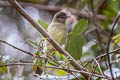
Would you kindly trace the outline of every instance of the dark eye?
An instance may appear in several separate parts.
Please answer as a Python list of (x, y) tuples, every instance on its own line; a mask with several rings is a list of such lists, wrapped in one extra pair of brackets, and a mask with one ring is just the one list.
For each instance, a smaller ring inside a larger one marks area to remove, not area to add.
[(64, 16), (58, 16), (58, 18), (67, 18)]

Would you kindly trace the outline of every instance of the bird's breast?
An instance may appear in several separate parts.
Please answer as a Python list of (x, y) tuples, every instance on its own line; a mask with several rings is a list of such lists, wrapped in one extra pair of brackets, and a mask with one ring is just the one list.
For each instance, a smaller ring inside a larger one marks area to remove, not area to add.
[(67, 27), (66, 28), (65, 24), (57, 23), (51, 23), (48, 28), (48, 33), (60, 44), (64, 44), (66, 40), (68, 32)]

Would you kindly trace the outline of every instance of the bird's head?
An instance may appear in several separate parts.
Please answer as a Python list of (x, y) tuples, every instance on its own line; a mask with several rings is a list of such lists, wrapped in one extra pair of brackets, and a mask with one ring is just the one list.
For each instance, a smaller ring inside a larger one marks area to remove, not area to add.
[(67, 16), (65, 12), (59, 11), (61, 12), (57, 12), (53, 18), (52, 22), (53, 21), (54, 22), (63, 23), (64, 24), (66, 20), (69, 16)]

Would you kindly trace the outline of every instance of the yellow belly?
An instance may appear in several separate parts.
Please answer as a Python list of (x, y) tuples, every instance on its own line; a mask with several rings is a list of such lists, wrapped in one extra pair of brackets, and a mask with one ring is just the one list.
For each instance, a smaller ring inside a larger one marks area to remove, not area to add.
[[(65, 25), (57, 23), (53, 24), (50, 24), (48, 28), (48, 31), (49, 35), (50, 35), (61, 45), (65, 44), (67, 37), (68, 32), (66, 27), (65, 26)], [(54, 50), (54, 47), (47, 41), (45, 41), (44, 51), (47, 52), (45, 51), (50, 52)]]
[(65, 26), (65, 25), (60, 24), (56, 24), (54, 27), (54, 25), (50, 25), (50, 29), (48, 31), (49, 34), (61, 45), (65, 43), (66, 42), (67, 34), (68, 34), (67, 29)]

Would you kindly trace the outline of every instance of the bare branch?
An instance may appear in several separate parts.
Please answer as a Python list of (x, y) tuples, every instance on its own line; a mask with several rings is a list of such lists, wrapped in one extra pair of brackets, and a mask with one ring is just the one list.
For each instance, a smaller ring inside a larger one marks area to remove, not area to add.
[[(25, 53), (31, 56), (35, 56), (33, 54), (29, 52), (19, 48), (5, 41), (1, 40), (0, 41), (0, 42), (4, 43), (10, 46), (15, 49)], [(37, 57), (40, 58), (47, 59), (47, 58), (39, 56)]]
[[(51, 66), (44, 66), (47, 68), (59, 69), (64, 70), (67, 72), (72, 72), (81, 73), (88, 74), (88, 75), (92, 73), (90, 73), (85, 71), (81, 71), (77, 70), (69, 69), (59, 67)], [(9, 66), (23, 65), (26, 66), (33, 66), (34, 65), (33, 62), (24, 62), (24, 61), (20, 63), (12, 63), (0, 65), (0, 67)], [(108, 77), (106, 76), (102, 76), (98, 74), (93, 74), (93, 76), (100, 77), (100, 78), (104, 78), (108, 79)]]
[[(108, 54), (106, 53), (100, 55), (95, 58), (97, 60), (101, 58), (101, 59), (109, 54), (111, 54), (116, 52), (120, 51), (120, 48), (113, 50), (108, 53)], [(84, 66), (86, 66), (92, 62), (94, 60), (92, 59), (88, 61)]]
[(113, 21), (112, 30), (110, 32), (109, 40), (108, 40), (106, 53), (108, 54), (107, 56), (108, 66), (109, 70), (110, 68), (111, 77), (112, 75), (112, 80), (114, 80), (113, 73), (112, 72), (112, 68), (110, 62), (109, 49), (111, 41), (111, 40), (115, 26), (119, 20), (120, 16), (120, 14), (118, 14), (118, 15), (114, 22)]
[(0, 40), (0, 42), (4, 43), (16, 49), (29, 55), (33, 56), (33, 54), (24, 50), (14, 46), (7, 42), (2, 40)]
[(96, 63), (97, 64), (102, 76), (104, 76), (103, 72), (99, 63), (95, 58), (93, 58)]
[(108, 2), (108, 0), (101, 0), (101, 1), (98, 5), (97, 3), (97, 7), (95, 9), (95, 14), (98, 14), (102, 12), (102, 11), (106, 6)]
[(91, 70), (90, 74), (91, 73), (89, 76), (88, 80), (91, 80), (92, 75), (93, 75), (96, 68), (95, 62), (93, 62)]

